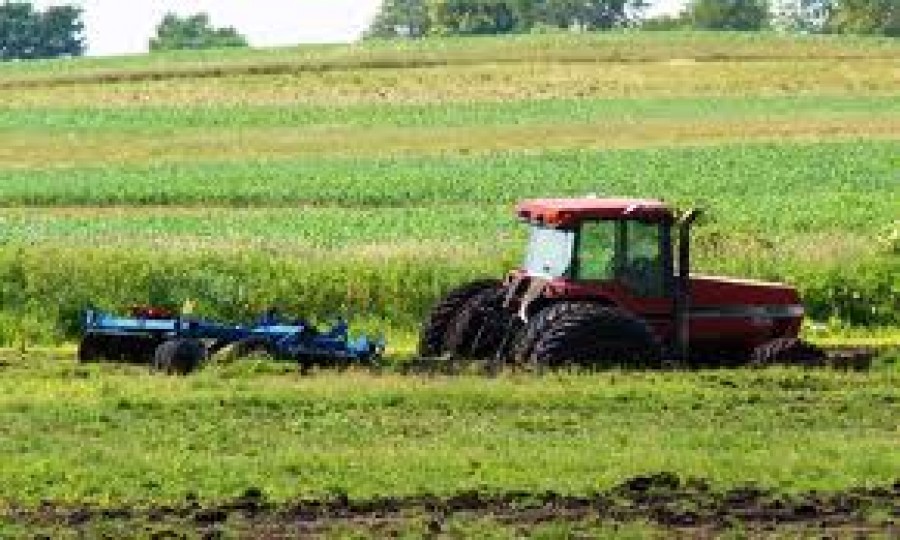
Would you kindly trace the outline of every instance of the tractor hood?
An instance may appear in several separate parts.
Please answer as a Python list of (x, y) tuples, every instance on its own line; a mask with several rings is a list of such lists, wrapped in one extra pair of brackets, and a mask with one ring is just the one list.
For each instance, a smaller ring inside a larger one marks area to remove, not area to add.
[(705, 306), (726, 306), (737, 309), (741, 306), (752, 306), (780, 312), (784, 315), (793, 316), (803, 316), (803, 310), (799, 295), (796, 289), (786, 284), (753, 280), (714, 276), (699, 275), (691, 274), (691, 292), (690, 296), (692, 309), (701, 308)]

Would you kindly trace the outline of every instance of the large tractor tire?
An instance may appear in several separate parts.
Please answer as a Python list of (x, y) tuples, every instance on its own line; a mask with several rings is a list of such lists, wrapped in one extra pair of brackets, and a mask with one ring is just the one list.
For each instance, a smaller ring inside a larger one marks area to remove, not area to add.
[(777, 338), (756, 347), (751, 354), (751, 366), (762, 367), (774, 365), (796, 365), (808, 367), (819, 367), (827, 365), (827, 355), (823, 350), (816, 346), (796, 338)]
[(173, 339), (164, 342), (157, 347), (154, 355), (153, 366), (156, 370), (169, 374), (187, 375), (199, 367), (207, 359), (207, 349), (200, 341), (192, 339)]
[(501, 282), (494, 280), (478, 280), (466, 284), (455, 289), (450, 292), (434, 306), (421, 328), (418, 349), (418, 354), (423, 357), (436, 357), (444, 354), (445, 338), (448, 329), (467, 302), (481, 291), (498, 288)]
[(662, 358), (661, 349), (648, 325), (641, 320), (622, 310), (612, 307), (579, 303), (567, 309), (559, 307), (560, 312), (554, 319), (550, 320), (535, 341), (530, 356), (531, 363), (540, 369), (573, 365), (590, 368), (631, 367), (660, 367)]
[(444, 351), (458, 358), (485, 359), (494, 356), (501, 345), (506, 331), (509, 326), (509, 315), (505, 314), (502, 306), (505, 292), (500, 286), (483, 290), (470, 298), (460, 310), (445, 332)]
[(551, 305), (541, 310), (529, 318), (528, 322), (519, 327), (517, 334), (512, 338), (507, 361), (519, 366), (526, 366), (531, 362), (531, 358), (535, 345), (539, 338), (547, 332), (552, 324), (563, 314), (583, 309), (590, 309), (591, 304), (576, 302), (564, 302)]

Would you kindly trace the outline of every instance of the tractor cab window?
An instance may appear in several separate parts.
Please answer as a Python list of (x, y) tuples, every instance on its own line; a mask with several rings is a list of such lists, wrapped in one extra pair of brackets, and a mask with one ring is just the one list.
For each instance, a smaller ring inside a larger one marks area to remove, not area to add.
[(636, 295), (648, 297), (660, 297), (665, 295), (665, 276), (662, 255), (663, 243), (661, 225), (654, 223), (644, 223), (636, 221), (602, 220), (583, 222), (579, 236), (577, 255), (578, 279), (590, 281), (619, 281)]
[(617, 233), (616, 229), (619, 222), (611, 221), (589, 221), (583, 223), (580, 231), (578, 251), (578, 279), (593, 281), (607, 281), (615, 278), (616, 259), (615, 254)]
[(617, 269), (617, 278), (632, 290), (637, 295), (648, 297), (660, 297), (665, 295), (665, 278), (662, 254), (662, 227), (656, 223), (645, 223), (637, 221), (621, 222), (624, 237), (619, 240), (623, 246), (622, 255), (619, 259), (619, 265)]
[(555, 229), (537, 225), (532, 225), (530, 231), (530, 237), (524, 265), (524, 270), (530, 274), (554, 278), (569, 275), (572, 264), (572, 257), (575, 244), (575, 232), (570, 230)]

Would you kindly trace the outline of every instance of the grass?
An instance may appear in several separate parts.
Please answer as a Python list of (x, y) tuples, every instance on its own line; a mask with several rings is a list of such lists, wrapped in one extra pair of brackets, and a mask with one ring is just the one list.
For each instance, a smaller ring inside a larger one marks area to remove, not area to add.
[[(898, 287), (899, 46), (895, 39), (753, 34), (619, 32), (595, 35), (429, 40), (264, 50), (196, 51), (112, 59), (83, 59), (0, 64), (0, 345), (16, 346), (0, 355), (0, 506), (179, 504), (190, 496), (221, 502), (257, 487), (272, 499), (523, 490), (583, 494), (615, 485), (635, 475), (666, 471), (709, 480), (717, 490), (754, 482), (783, 494), (895, 483), (900, 466), (900, 359), (890, 351), (867, 374), (783, 369), (648, 373), (556, 374), (543, 378), (507, 373), (496, 379), (324, 373), (302, 378), (291, 366), (254, 362), (214, 366), (186, 379), (156, 376), (137, 366), (77, 366), (72, 345), (84, 307), (196, 301), (201, 315), (243, 320), (272, 305), (320, 320), (341, 312), (360, 330), (387, 332), (393, 362), (411, 355), (420, 318), (443, 291), (475, 276), (499, 276), (520, 259), (523, 233), (511, 214), (519, 198), (593, 193), (656, 197), (709, 210), (697, 229), (695, 264), (704, 271), (796, 283), (813, 320), (806, 334), (824, 344), (896, 345), (900, 299)], [(551, 523), (522, 530), (506, 523), (464, 518), (447, 526), (457, 536), (668, 536), (652, 524)], [(0, 536), (137, 536), (132, 523), (98, 522), (95, 529), (38, 531), (34, 524), (6, 520), (0, 510)], [(399, 532), (420, 537), (428, 526), (413, 519)], [(65, 344), (63, 350), (34, 349), (42, 344)], [(151, 523), (142, 531), (166, 533)]]
[[(705, 203), (720, 215), (758, 224), (794, 222), (803, 227), (830, 224), (851, 229), (885, 226), (896, 216), (897, 202), (883, 196), (893, 192), (896, 177), (898, 142), (861, 140), (842, 144), (785, 144), (727, 145), (682, 149), (658, 148), (601, 152), (587, 150), (489, 154), (340, 159), (244, 160), (123, 166), (109, 165), (60, 169), (51, 167), (8, 168), (0, 171), (0, 202), (10, 205), (167, 205), (214, 204), (276, 206), (305, 203), (354, 207), (460, 203), (509, 204), (523, 198), (552, 194), (560, 196), (594, 193), (664, 197), (679, 204)], [(749, 204), (768, 211), (742, 215), (736, 210)], [(865, 207), (855, 206), (865, 200)]]
[(13, 81), (36, 79), (41, 81), (78, 76), (87, 78), (114, 73), (209, 73), (213, 76), (227, 75), (229, 68), (241, 73), (268, 66), (297, 70), (372, 68), (395, 65), (404, 66), (541, 61), (550, 63), (647, 61), (688, 58), (707, 60), (735, 59), (740, 60), (776, 59), (802, 61), (817, 58), (855, 59), (896, 57), (898, 49), (896, 41), (888, 38), (833, 36), (794, 36), (770, 33), (716, 32), (606, 32), (594, 34), (460, 38), (409, 41), (371, 41), (358, 45), (326, 45), (273, 49), (229, 49), (213, 51), (178, 51), (122, 58), (91, 58), (12, 63), (0, 67), (0, 73)]
[[(786, 281), (799, 287), (811, 316), (832, 328), (847, 325), (889, 326), (897, 324), (896, 244), (890, 240), (899, 208), (894, 193), (897, 143), (886, 141), (837, 144), (774, 144), (595, 152), (588, 151), (346, 159), (335, 158), (53, 169), (0, 172), (0, 201), (17, 205), (41, 204), (61, 206), (10, 208), (0, 211), (3, 227), (0, 263), (3, 279), (0, 344), (56, 342), (78, 334), (81, 309), (93, 304), (110, 309), (141, 302), (181, 305), (187, 298), (197, 300), (205, 316), (248, 318), (274, 303), (299, 314), (326, 317), (339, 313), (382, 321), (394, 331), (411, 332), (436, 297), (454, 285), (477, 276), (500, 276), (521, 259), (522, 232), (510, 213), (515, 199), (548, 194), (547, 179), (554, 179), (553, 195), (603, 193), (663, 197), (681, 205), (700, 204), (710, 211), (698, 230), (696, 266), (703, 271)], [(253, 208), (208, 208), (216, 203)]]
[[(770, 119), (718, 122), (674, 121), (615, 121), (564, 123), (537, 125), (441, 128), (373, 128), (365, 130), (328, 126), (301, 129), (284, 127), (243, 129), (238, 132), (189, 129), (149, 135), (127, 134), (128, 145), (120, 144), (122, 133), (84, 134), (74, 138), (70, 134), (14, 133), (0, 136), (0, 165), (17, 168), (32, 167), (94, 165), (99, 163), (194, 162), (198, 160), (231, 160), (288, 159), (300, 156), (357, 156), (446, 154), (450, 152), (487, 153), (492, 151), (633, 148), (650, 146), (683, 146), (762, 141), (845, 141), (865, 138), (900, 139), (900, 117), (882, 117), (878, 118)], [(49, 157), (44, 150), (50, 144), (59, 152)]]
[(85, 108), (7, 108), (0, 115), (0, 130), (4, 135), (33, 133), (52, 134), (77, 132), (88, 134), (98, 133), (161, 134), (188, 128), (218, 131), (241, 128), (304, 128), (308, 127), (405, 128), (442, 128), (565, 124), (638, 121), (694, 121), (707, 123), (770, 119), (775, 120), (806, 119), (845, 119), (850, 120), (900, 115), (900, 106), (895, 96), (816, 96), (654, 99), (650, 98), (552, 99), (511, 101), (498, 103), (477, 101), (460, 103), (414, 104), (375, 103), (342, 107), (326, 106), (229, 106), (129, 107), (121, 108), (96, 106)]
[(889, 96), (897, 93), (896, 61), (888, 59), (858, 60), (826, 59), (795, 63), (781, 61), (684, 63), (680, 62), (611, 64), (602, 68), (590, 63), (560, 64), (535, 64), (519, 63), (407, 68), (393, 68), (216, 77), (161, 79), (103, 83), (96, 81), (76, 86), (76, 93), (71, 85), (13, 86), (3, 90), (0, 106), (9, 108), (60, 107), (105, 107), (257, 105), (280, 106), (299, 105), (342, 106), (373, 103), (432, 103), (509, 100), (649, 97), (666, 98), (816, 95), (829, 96), (857, 95), (866, 96)]
[(896, 426), (899, 399), (896, 369), (886, 367), (869, 374), (784, 370), (650, 374), (612, 373), (588, 376), (427, 379), (349, 374), (303, 378), (274, 366), (256, 372), (241, 365), (218, 368), (184, 380), (153, 376), (136, 367), (77, 367), (68, 360), (43, 356), (6, 357), (0, 388), (0, 415), (3, 425), (0, 500), (28, 503), (43, 499), (107, 504), (181, 500), (190, 492), (208, 501), (229, 498), (255, 486), (276, 500), (343, 493), (353, 497), (426, 493), (448, 494), (463, 490), (549, 490), (577, 494), (612, 486), (628, 476), (665, 470), (708, 479), (718, 488), (751, 481), (786, 492), (880, 484), (894, 479), (900, 466)]

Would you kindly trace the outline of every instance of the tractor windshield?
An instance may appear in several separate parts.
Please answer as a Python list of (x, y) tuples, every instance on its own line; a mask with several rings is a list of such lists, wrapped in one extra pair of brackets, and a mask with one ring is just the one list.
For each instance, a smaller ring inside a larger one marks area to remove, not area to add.
[(524, 264), (524, 269), (528, 274), (550, 277), (561, 277), (568, 273), (572, 264), (576, 235), (574, 231), (557, 229), (536, 225), (532, 225), (530, 229), (530, 238)]

